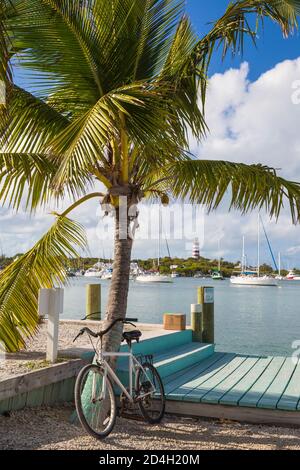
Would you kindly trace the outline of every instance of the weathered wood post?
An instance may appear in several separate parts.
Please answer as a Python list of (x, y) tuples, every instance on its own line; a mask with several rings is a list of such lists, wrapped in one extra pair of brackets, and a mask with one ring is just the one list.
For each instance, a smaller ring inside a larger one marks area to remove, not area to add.
[(92, 320), (101, 320), (101, 285), (99, 284), (90, 284), (86, 286), (86, 315), (87, 319)]
[(191, 304), (191, 326), (193, 334), (193, 341), (196, 342), (202, 342), (202, 305), (200, 304)]
[(198, 287), (198, 304), (202, 304), (202, 341), (206, 343), (214, 343), (214, 287)]
[(64, 290), (61, 288), (54, 288), (50, 289), (40, 289), (39, 293), (38, 308), (39, 314), (43, 316), (48, 316), (47, 344), (46, 358), (48, 362), (55, 363), (58, 355), (58, 343), (59, 321), (59, 316), (63, 311)]

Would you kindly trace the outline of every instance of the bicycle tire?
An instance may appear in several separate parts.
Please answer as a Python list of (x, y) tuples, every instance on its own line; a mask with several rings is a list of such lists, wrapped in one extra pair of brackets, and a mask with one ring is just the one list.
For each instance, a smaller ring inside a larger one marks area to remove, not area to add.
[[(110, 408), (111, 412), (108, 424), (102, 431), (98, 431), (91, 426), (88, 421), (86, 416), (82, 401), (82, 396), (84, 387), (89, 386), (85, 381), (85, 379), (88, 380), (88, 375), (92, 372), (99, 374), (103, 379), (104, 375), (104, 371), (100, 366), (93, 364), (89, 364), (82, 369), (79, 373), (76, 380), (75, 387), (75, 404), (78, 417), (80, 422), (82, 426), (87, 432), (90, 435), (96, 439), (101, 440), (108, 436), (112, 431), (114, 427), (116, 420), (117, 412), (115, 395), (111, 381), (109, 377), (106, 377), (107, 394), (109, 398), (110, 402)], [(93, 402), (89, 402), (91, 407)], [(101, 410), (97, 413), (100, 414)], [(99, 399), (99, 404), (101, 401)], [(87, 404), (84, 406), (87, 407)]]
[[(152, 396), (152, 401), (156, 402), (156, 405), (159, 405), (160, 407), (158, 412), (156, 412), (156, 416), (151, 416), (149, 410), (145, 405), (145, 400), (138, 400), (138, 405), (140, 409), (142, 415), (146, 421), (150, 424), (155, 424), (161, 422), (164, 416), (165, 410), (165, 401), (166, 403), (164, 388), (162, 380), (157, 370), (151, 363), (145, 362), (142, 366), (138, 371), (136, 378), (136, 390), (137, 398), (141, 393), (141, 389), (142, 385), (141, 380), (143, 372), (143, 369), (146, 370), (148, 369), (151, 373), (153, 378), (155, 377), (157, 384), (160, 390), (160, 398), (154, 398), (154, 400)], [(149, 398), (147, 398), (148, 402), (149, 404)]]

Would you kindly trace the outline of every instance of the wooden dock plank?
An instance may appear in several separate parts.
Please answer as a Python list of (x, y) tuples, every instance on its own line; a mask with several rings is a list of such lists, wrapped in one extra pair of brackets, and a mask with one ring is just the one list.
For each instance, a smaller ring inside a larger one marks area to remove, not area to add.
[(179, 386), (199, 376), (203, 371), (207, 369), (218, 361), (225, 356), (225, 353), (214, 353), (214, 355), (189, 368), (179, 371), (178, 371), (171, 375), (164, 378), (164, 385), (166, 393), (170, 392), (175, 389)]
[(239, 406), (256, 407), (259, 401), (278, 373), (284, 362), (286, 358), (280, 357), (274, 357), (267, 368), (265, 370), (250, 389), (248, 391), (239, 401)]
[(300, 399), (300, 359), (298, 359), (294, 372), (286, 389), (277, 404), (277, 409), (288, 410), (296, 410)]
[(172, 390), (172, 391), (168, 393), (168, 398), (172, 399), (181, 400), (185, 399), (186, 395), (194, 389), (227, 366), (230, 361), (237, 356), (234, 354), (225, 354), (221, 358), (214, 362), (208, 367), (204, 369), (201, 373), (194, 377), (190, 381), (186, 382)]
[(257, 405), (260, 408), (276, 409), (277, 405), (282, 395), (287, 387), (296, 367), (296, 365), (291, 358), (286, 358), (282, 367), (276, 376), (274, 380), (270, 385), (262, 397), (259, 401)]
[(232, 358), (229, 355), (227, 364), (218, 371), (210, 373), (210, 376), (203, 376), (203, 379), (200, 384), (198, 384), (196, 388), (188, 391), (184, 397), (184, 401), (201, 401), (202, 397), (207, 394), (210, 390), (214, 388), (219, 384), (238, 368), (247, 358), (247, 356), (236, 356)]
[(255, 365), (251, 369), (239, 382), (220, 399), (220, 404), (227, 405), (237, 405), (242, 398), (250, 389), (266, 369), (272, 361), (273, 357), (263, 357), (259, 358)]
[(201, 402), (206, 403), (219, 403), (222, 397), (238, 383), (253, 367), (257, 363), (259, 359), (258, 357), (248, 357), (238, 368), (215, 387), (202, 397)]
[(166, 407), (166, 412), (169, 413), (182, 416), (197, 417), (202, 417), (250, 423), (262, 425), (263, 424), (281, 426), (290, 426), (300, 428), (300, 413), (280, 410), (271, 410), (251, 407), (251, 408), (235, 406), (229, 406), (178, 401), (167, 400)]

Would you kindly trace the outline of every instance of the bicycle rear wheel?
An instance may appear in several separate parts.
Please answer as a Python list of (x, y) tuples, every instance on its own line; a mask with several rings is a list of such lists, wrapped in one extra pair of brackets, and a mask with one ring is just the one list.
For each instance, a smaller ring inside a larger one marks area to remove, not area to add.
[[(109, 377), (106, 377), (104, 385), (104, 372), (101, 367), (92, 364), (84, 367), (80, 372), (77, 378), (75, 386), (75, 403), (78, 417), (84, 429), (93, 437), (100, 440), (104, 438), (110, 434), (115, 424), (116, 418), (116, 403), (114, 391)], [(105, 398), (103, 392), (105, 388)]]
[[(143, 416), (146, 421), (151, 424), (159, 423), (163, 418), (165, 410), (165, 398), (164, 387), (160, 376), (155, 367), (150, 363), (144, 363), (138, 371), (136, 379), (136, 392), (138, 399), (138, 405)], [(154, 385), (154, 390), (152, 390)]]

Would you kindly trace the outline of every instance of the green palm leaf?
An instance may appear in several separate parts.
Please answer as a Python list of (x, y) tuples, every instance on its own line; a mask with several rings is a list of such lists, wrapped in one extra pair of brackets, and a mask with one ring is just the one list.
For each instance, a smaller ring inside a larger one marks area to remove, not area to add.
[(172, 164), (168, 169), (170, 176), (170, 185), (172, 189), (172, 193), (175, 197), (188, 198), (191, 202), (206, 205), (210, 211), (216, 209), (220, 204), (225, 196), (229, 196), (229, 208), (239, 209), (242, 213), (258, 208), (265, 208), (271, 216), (278, 217), (285, 203), (289, 206), (293, 222), (297, 224), (300, 220), (300, 183), (288, 181), (278, 175), (274, 169), (261, 165), (251, 165), (222, 161), (194, 160), (188, 160)]
[(40, 287), (49, 288), (62, 285), (66, 279), (66, 264), (69, 258), (78, 256), (75, 246), (83, 249), (86, 245), (85, 233), (80, 225), (65, 217), (58, 217), (56, 222), (50, 229), (35, 245), (31, 250), (21, 256), (4, 270), (0, 275), (0, 341), (4, 344), (7, 351), (14, 352), (25, 346), (26, 338), (34, 334), (37, 330), (39, 319), (37, 311), (38, 294)]

